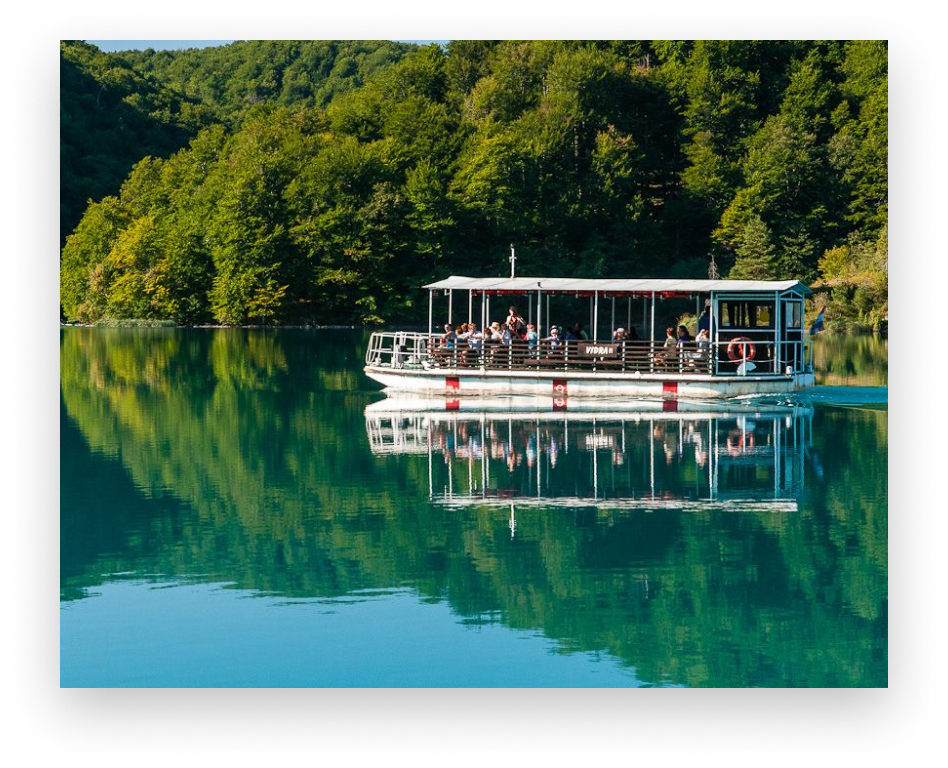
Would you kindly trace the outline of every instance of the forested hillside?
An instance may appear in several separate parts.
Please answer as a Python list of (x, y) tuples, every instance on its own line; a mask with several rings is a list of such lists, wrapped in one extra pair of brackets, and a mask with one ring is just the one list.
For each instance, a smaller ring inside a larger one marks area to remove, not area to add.
[(369, 77), (403, 58), (414, 46), (392, 41), (239, 41), (229, 45), (202, 49), (129, 51), (121, 54), (132, 66), (211, 108), (221, 122), (234, 125), (245, 111), (257, 103), (265, 101), (287, 106), (324, 107), (336, 96), (361, 86)]
[(143, 75), (119, 56), (104, 53), (94, 46), (78, 41), (65, 41), (60, 44), (60, 150), (61, 154), (60, 229), (63, 241), (78, 223), (90, 199), (98, 200), (109, 194), (115, 194), (135, 163), (147, 155), (166, 156), (185, 145), (200, 129), (215, 122), (211, 112), (196, 101), (183, 98), (157, 80)]
[(223, 123), (233, 130), (247, 110), (260, 101), (323, 107), (334, 95), (359, 87), (367, 77), (403, 57), (413, 47), (389, 41), (245, 41), (218, 48), (108, 53), (82, 41), (62, 41), (60, 47), (61, 239), (76, 227), (89, 201), (116, 194), (134, 165), (145, 156), (166, 157), (185, 146), (201, 128)]
[[(504, 274), (508, 244), (517, 245), (520, 274), (604, 276), (721, 276), (801, 279), (827, 287), (831, 315), (876, 324), (887, 318), (887, 45), (882, 42), (459, 42), (415, 49), (392, 65), (382, 54), (344, 56), (375, 71), (360, 88), (325, 79), (319, 87), (305, 64), (281, 67), (268, 43), (248, 47), (246, 69), (213, 65), (220, 53), (140, 54), (132, 61), (213, 112), (219, 124), (202, 129), (187, 148), (164, 160), (147, 148), (117, 194), (91, 204), (63, 250), (61, 299), (69, 319), (168, 318), (183, 322), (253, 323), (419, 321), (417, 285), (453, 272), (477, 275)], [(239, 70), (254, 86), (232, 91), (227, 83)]]

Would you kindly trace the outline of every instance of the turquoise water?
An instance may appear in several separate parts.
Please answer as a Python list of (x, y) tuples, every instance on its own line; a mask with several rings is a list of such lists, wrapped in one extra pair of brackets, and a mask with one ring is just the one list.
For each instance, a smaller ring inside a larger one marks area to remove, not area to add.
[(64, 328), (61, 334), (61, 682), (62, 686), (881, 686), (887, 685), (887, 399), (884, 348), (863, 339), (818, 341), (827, 384), (794, 401), (741, 402), (714, 409), (684, 402), (673, 412), (656, 403), (554, 413), (533, 403), (481, 406), (464, 401), (459, 412), (410, 412), (385, 399), (360, 371), (367, 334), (360, 331), (262, 330), (137, 330)]

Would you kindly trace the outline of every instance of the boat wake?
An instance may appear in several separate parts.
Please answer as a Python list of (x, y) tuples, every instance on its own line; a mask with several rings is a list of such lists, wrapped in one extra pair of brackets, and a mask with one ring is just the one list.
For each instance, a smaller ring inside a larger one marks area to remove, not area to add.
[(774, 396), (746, 395), (730, 399), (746, 404), (769, 405), (803, 405), (808, 406), (821, 405), (876, 408), (888, 405), (888, 387), (823, 386), (817, 386), (811, 389), (784, 395)]

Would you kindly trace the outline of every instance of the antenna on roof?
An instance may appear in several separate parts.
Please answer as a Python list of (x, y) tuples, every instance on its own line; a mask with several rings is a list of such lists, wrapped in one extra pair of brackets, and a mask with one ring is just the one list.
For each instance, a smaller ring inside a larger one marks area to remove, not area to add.
[(510, 278), (513, 279), (515, 278), (515, 266), (516, 260), (515, 249), (512, 243), (510, 246), (510, 255), (509, 259), (511, 266), (511, 271)]

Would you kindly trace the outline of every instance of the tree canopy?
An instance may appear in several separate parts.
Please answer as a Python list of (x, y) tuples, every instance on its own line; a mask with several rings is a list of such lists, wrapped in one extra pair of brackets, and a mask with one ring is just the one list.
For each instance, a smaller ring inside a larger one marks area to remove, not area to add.
[(451, 273), (502, 274), (509, 242), (516, 244), (521, 271), (553, 275), (705, 277), (712, 254), (721, 274), (795, 278), (833, 287), (829, 295), (839, 312), (877, 324), (887, 317), (887, 45), (876, 41), (456, 41), (445, 47), (355, 43), (240, 43), (208, 50), (123, 54), (129, 72), (158, 93), (174, 94), (189, 120), (161, 124), (192, 135), (188, 146), (141, 142), (138, 162), (115, 188), (93, 198), (62, 251), (62, 305), (70, 320), (133, 317), (230, 324), (307, 322), (348, 323), (418, 320), (418, 285)]

